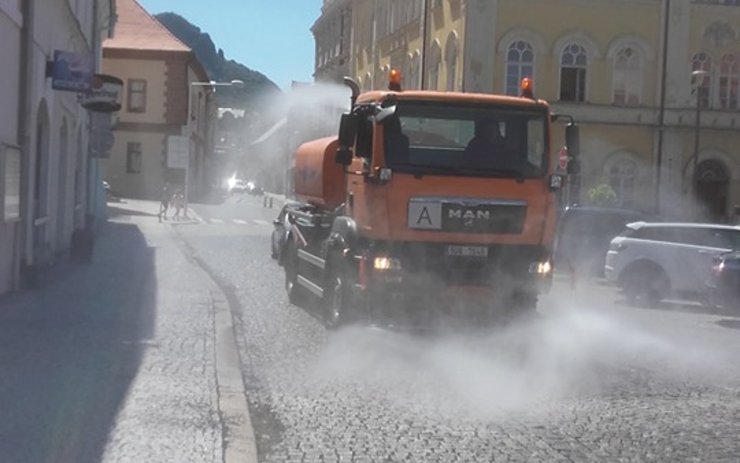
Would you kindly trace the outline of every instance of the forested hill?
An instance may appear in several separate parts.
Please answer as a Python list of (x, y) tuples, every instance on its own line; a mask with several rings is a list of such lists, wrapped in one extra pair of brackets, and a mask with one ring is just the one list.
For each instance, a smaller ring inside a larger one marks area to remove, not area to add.
[(222, 48), (218, 50), (208, 34), (176, 13), (166, 12), (154, 16), (174, 35), (194, 51), (198, 59), (205, 68), (210, 80), (220, 82), (229, 82), (236, 79), (243, 81), (245, 84), (243, 88), (219, 92), (219, 103), (223, 106), (242, 107), (258, 97), (263, 97), (267, 94), (280, 91), (277, 85), (261, 73), (233, 60), (226, 59)]

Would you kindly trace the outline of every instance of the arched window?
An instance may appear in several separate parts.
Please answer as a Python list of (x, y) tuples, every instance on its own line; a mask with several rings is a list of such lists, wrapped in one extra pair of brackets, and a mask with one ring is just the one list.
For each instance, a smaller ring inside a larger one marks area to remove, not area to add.
[(512, 43), (508, 48), (507, 52), (506, 71), (506, 95), (517, 96), (519, 93), (521, 80), (525, 77), (533, 77), (534, 73), (534, 50), (530, 43), (521, 40)]
[(418, 89), (420, 84), (420, 54), (417, 49), (412, 55), (410, 59), (409, 71), (408, 75), (404, 79), (406, 88), (411, 89)]
[(693, 79), (699, 79), (692, 81), (692, 86), (698, 93), (699, 103), (702, 108), (709, 108), (711, 97), (711, 58), (707, 53), (702, 52), (695, 54), (692, 60), (692, 71), (704, 71), (708, 74)]
[(364, 81), (364, 89), (365, 91), (369, 91), (373, 89), (373, 80), (371, 72), (367, 72)]
[(731, 110), (740, 109), (738, 94), (740, 79), (740, 61), (737, 55), (728, 54), (724, 56), (720, 65), (719, 88), (720, 95), (719, 96), (721, 108)]
[(623, 159), (612, 165), (607, 172), (608, 176), (609, 184), (617, 195), (619, 206), (628, 208), (634, 206), (635, 196), (635, 186), (638, 169), (635, 160)]
[(450, 33), (447, 40), (445, 50), (445, 58), (447, 70), (447, 74), (446, 79), (447, 83), (446, 87), (448, 91), (454, 91), (457, 87), (457, 79), (456, 81), (457, 74), (458, 54), (457, 39), (455, 33)]
[(642, 65), (639, 53), (633, 48), (628, 46), (619, 50), (614, 60), (613, 79), (613, 102), (618, 105), (638, 105), (641, 99), (642, 81)]
[(581, 102), (585, 101), (588, 58), (585, 48), (577, 44), (569, 44), (563, 50), (561, 57), (560, 88), (560, 100), (564, 101)]
[(433, 90), (439, 90), (439, 78), (441, 63), (441, 49), (438, 42), (436, 40), (431, 47), (428, 65), (429, 78), (428, 81), (428, 89)]

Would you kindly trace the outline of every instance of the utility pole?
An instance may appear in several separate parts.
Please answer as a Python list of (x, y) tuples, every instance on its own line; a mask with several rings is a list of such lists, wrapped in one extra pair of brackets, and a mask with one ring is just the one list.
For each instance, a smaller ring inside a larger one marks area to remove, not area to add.
[(665, 123), (665, 111), (667, 75), (669, 30), (670, 24), (670, 0), (664, 0), (663, 16), (664, 14), (663, 35), (661, 49), (662, 56), (661, 61), (660, 93), (658, 123), (658, 137), (656, 151), (656, 162), (655, 185), (654, 196), (655, 194), (655, 211), (658, 216), (661, 212), (662, 166)]
[(428, 12), (429, 0), (422, 0), (421, 34), (422, 47), (421, 47), (420, 70), (421, 77), (420, 78), (420, 89), (425, 90), (427, 85), (426, 78), (427, 41), (428, 21)]

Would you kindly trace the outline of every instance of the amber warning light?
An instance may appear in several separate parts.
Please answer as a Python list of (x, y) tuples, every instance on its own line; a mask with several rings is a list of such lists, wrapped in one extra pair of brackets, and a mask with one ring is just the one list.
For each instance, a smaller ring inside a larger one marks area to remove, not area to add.
[(527, 98), (534, 99), (533, 88), (533, 83), (532, 78), (526, 77), (521, 80), (521, 96)]
[(402, 87), (401, 88), (402, 77), (401, 72), (396, 69), (392, 69), (389, 74), (389, 82), (388, 89), (394, 91), (401, 91)]

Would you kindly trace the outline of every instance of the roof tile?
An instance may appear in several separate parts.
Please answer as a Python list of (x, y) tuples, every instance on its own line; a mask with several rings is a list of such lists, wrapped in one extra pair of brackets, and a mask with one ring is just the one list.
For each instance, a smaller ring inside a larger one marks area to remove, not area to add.
[(103, 44), (103, 48), (188, 52), (192, 50), (174, 36), (169, 30), (150, 14), (135, 0), (116, 0), (117, 19), (114, 30), (114, 36), (105, 40)]

